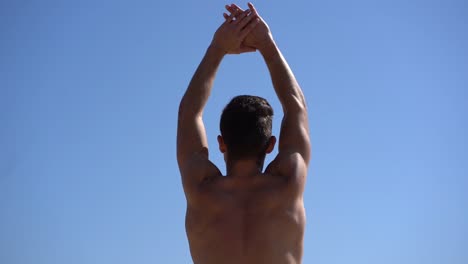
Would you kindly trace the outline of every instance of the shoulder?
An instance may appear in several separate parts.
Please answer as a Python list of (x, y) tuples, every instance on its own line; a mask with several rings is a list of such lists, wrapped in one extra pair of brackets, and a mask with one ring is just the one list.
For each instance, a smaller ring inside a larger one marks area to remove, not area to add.
[(303, 157), (298, 153), (282, 154), (280, 153), (268, 166), (264, 172), (277, 177), (283, 178), (285, 183), (293, 189), (301, 193), (303, 192), (306, 179), (307, 175), (307, 164)]
[(191, 160), (185, 163), (183, 167), (179, 167), (182, 179), (182, 183), (187, 200), (188, 203), (196, 202), (199, 198), (200, 194), (206, 187), (208, 185), (222, 176), (220, 171), (214, 163), (202, 156), (200, 157), (194, 156)]

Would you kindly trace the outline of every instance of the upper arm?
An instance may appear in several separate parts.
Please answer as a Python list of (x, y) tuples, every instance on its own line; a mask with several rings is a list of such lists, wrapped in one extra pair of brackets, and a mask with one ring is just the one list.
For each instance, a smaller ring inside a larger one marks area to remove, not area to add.
[(308, 116), (306, 107), (299, 106), (292, 109), (285, 111), (284, 116), (282, 120), (280, 133), (279, 144), (279, 153), (280, 155), (284, 154), (288, 155), (296, 153), (300, 155), (303, 159), (307, 166), (309, 162), (311, 154), (311, 147), (309, 131)]
[(269, 165), (268, 169), (273, 173), (290, 178), (293, 182), (298, 183), (294, 186), (299, 186), (302, 190), (304, 186), (311, 154), (311, 147), (307, 111), (305, 108), (299, 108), (285, 112), (281, 125), (279, 141), (278, 154), (274, 161)]
[(180, 167), (186, 163), (195, 155), (200, 155), (208, 159), (208, 146), (205, 129), (201, 113), (193, 113), (189, 110), (186, 110), (180, 107), (178, 115), (177, 138), (177, 158), (179, 166)]
[(184, 112), (184, 110), (180, 108), (178, 117), (177, 140), (177, 159), (180, 171), (185, 192), (188, 197), (189, 195), (194, 188), (203, 182), (208, 177), (213, 175), (217, 171), (218, 171), (215, 165), (209, 161), (208, 145), (204, 126), (201, 114), (196, 114)]
[(279, 142), (279, 152), (273, 167), (280, 167), (287, 174), (296, 167), (307, 167), (309, 163), (311, 149), (310, 145), (309, 130), (306, 102), (304, 95), (293, 73), (281, 52), (274, 42), (270, 47), (262, 52), (262, 54), (268, 67), (274, 88), (283, 108), (284, 116), (282, 121)]

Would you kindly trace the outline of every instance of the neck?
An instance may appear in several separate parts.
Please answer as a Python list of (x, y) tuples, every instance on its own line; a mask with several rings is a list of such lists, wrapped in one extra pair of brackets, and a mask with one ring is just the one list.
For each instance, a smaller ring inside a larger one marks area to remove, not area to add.
[(264, 160), (259, 161), (254, 159), (249, 159), (247, 160), (239, 160), (231, 161), (229, 160), (226, 162), (227, 176), (239, 178), (246, 178), (251, 177), (257, 175), (263, 171), (263, 166)]

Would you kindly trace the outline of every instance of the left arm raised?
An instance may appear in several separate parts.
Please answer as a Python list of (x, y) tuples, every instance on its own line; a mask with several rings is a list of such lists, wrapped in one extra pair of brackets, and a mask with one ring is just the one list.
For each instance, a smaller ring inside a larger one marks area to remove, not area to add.
[(195, 155), (200, 155), (204, 158), (208, 159), (208, 146), (204, 124), (202, 118), (203, 110), (209, 97), (217, 71), (222, 60), (225, 55), (223, 51), (212, 45), (210, 45), (203, 59), (195, 73), (180, 103), (178, 117), (177, 146), (177, 158), (181, 171), (186, 162), (190, 160)]
[(207, 164), (213, 165), (208, 161), (208, 145), (204, 126), (202, 118), (203, 110), (209, 97), (213, 84), (217, 70), (223, 58), (227, 54), (237, 54), (255, 51), (254, 48), (243, 46), (242, 42), (249, 33), (259, 23), (253, 16), (249, 16), (250, 12), (245, 12), (235, 19), (233, 15), (229, 16), (227, 20), (218, 28), (210, 45), (202, 61), (196, 71), (182, 99), (179, 107), (177, 139), (177, 158), (180, 170), (182, 175), (184, 188), (188, 182), (195, 183), (200, 183), (206, 175)]

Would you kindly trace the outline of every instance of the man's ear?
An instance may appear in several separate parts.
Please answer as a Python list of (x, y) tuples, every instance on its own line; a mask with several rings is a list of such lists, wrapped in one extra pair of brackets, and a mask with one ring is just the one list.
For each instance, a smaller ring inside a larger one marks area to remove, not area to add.
[(268, 154), (272, 152), (276, 143), (276, 138), (275, 136), (271, 136), (269, 140), (268, 146), (266, 150), (266, 154)]
[(219, 146), (219, 149), (221, 153), (225, 153), (226, 151), (226, 146), (223, 139), (221, 135), (218, 135), (217, 138)]

